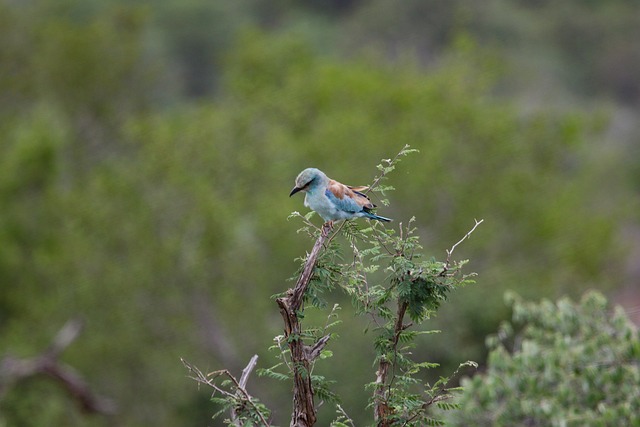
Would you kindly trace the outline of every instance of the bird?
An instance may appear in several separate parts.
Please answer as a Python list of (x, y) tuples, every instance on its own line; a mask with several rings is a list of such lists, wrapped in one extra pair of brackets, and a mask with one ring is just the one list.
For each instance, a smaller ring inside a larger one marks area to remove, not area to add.
[(306, 193), (304, 205), (316, 212), (327, 222), (363, 217), (374, 220), (385, 222), (389, 222), (393, 220), (370, 212), (376, 207), (364, 193), (369, 188), (365, 186), (354, 187), (345, 185), (330, 178), (320, 170), (315, 168), (306, 168), (295, 178), (295, 186), (291, 191), (289, 197), (301, 191)]

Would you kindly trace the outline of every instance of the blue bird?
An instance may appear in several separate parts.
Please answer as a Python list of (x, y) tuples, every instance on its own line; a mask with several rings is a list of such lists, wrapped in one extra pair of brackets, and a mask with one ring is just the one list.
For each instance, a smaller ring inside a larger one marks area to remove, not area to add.
[(295, 181), (295, 185), (291, 192), (290, 197), (300, 191), (306, 192), (304, 205), (316, 212), (326, 221), (333, 221), (363, 217), (385, 222), (391, 221), (391, 219), (376, 215), (370, 211), (375, 207), (363, 192), (369, 188), (365, 186), (353, 187), (345, 185), (329, 178), (321, 171), (315, 168), (307, 168), (298, 175)]

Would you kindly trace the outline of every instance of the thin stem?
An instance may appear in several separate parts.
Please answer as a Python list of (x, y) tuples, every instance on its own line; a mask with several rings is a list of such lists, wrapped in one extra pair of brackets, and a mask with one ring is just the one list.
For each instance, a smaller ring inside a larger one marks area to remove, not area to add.
[[(374, 190), (379, 184), (382, 179), (386, 176), (386, 173), (383, 169), (380, 174), (374, 180), (367, 190), (365, 190), (364, 194), (368, 194), (369, 192)], [(407, 143), (403, 148), (403, 149), (399, 151), (393, 159), (386, 160), (387, 162), (390, 166), (395, 164), (400, 156), (401, 155), (410, 147)]]

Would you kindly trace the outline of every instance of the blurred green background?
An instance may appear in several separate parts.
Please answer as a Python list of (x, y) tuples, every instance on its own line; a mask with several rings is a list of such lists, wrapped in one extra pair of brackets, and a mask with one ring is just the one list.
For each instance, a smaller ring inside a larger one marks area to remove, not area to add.
[[(591, 288), (600, 289), (638, 314), (640, 149), (640, 7), (635, 0), (586, 1), (506, 0), (405, 1), (175, 0), (0, 0), (0, 355), (31, 356), (41, 353), (68, 318), (79, 317), (85, 321), (84, 333), (64, 352), (62, 360), (83, 375), (94, 391), (115, 400), (119, 412), (112, 418), (85, 415), (60, 387), (39, 377), (13, 387), (0, 401), (0, 426), (216, 426), (208, 393), (187, 378), (180, 356), (206, 371), (225, 367), (238, 374), (253, 354), (260, 354), (259, 366), (268, 367), (277, 360), (267, 349), (283, 327), (272, 295), (286, 289), (297, 265), (293, 260), (312, 246), (287, 217), (292, 210), (306, 211), (300, 197), (287, 198), (297, 172), (314, 165), (342, 182), (359, 186), (371, 182), (379, 159), (391, 157), (407, 143), (421, 151), (403, 161), (387, 182), (396, 188), (382, 214), (403, 223), (415, 215), (427, 254), (440, 257), (471, 228), (475, 217), (485, 222), (454, 254), (479, 275), (477, 284), (459, 291), (428, 326), (444, 332), (422, 338), (414, 352), (416, 359), (442, 363), (443, 375), (466, 359), (485, 363), (484, 338), (510, 315), (502, 296), (508, 288), (529, 299), (578, 295)], [(345, 409), (359, 426), (371, 419), (363, 384), (374, 379), (373, 354), (365, 320), (354, 317), (345, 296), (337, 290), (328, 300), (342, 305), (339, 339), (328, 344), (335, 358), (316, 369), (333, 381)], [(288, 424), (291, 385), (252, 376), (248, 389), (273, 409), (276, 424)], [(333, 407), (320, 408), (320, 426), (333, 419)]]

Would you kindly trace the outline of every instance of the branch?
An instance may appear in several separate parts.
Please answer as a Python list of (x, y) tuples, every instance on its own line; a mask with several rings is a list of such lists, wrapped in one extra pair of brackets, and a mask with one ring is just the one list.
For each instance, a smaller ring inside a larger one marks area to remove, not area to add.
[(248, 378), (252, 371), (255, 367), (257, 363), (258, 357), (258, 355), (254, 355), (250, 360), (246, 367), (243, 369), (239, 384), (242, 389), (245, 389)]
[[(216, 391), (217, 392), (224, 395), (228, 398), (234, 398), (234, 395), (216, 385), (214, 381), (218, 376), (223, 375), (228, 371), (225, 370), (213, 372), (206, 375), (199, 370), (196, 366), (192, 365), (184, 359), (180, 357), (180, 359), (183, 364), (192, 374), (192, 375), (188, 377), (199, 383), (204, 384), (214, 389), (214, 395)], [(213, 376), (215, 377), (209, 380), (209, 376)]]
[(58, 382), (78, 403), (83, 410), (89, 413), (95, 413), (105, 415), (112, 415), (116, 413), (116, 406), (113, 401), (93, 393), (84, 379), (71, 366), (61, 363), (58, 359), (63, 351), (78, 337), (82, 329), (82, 323), (79, 319), (68, 320), (56, 335), (48, 349), (39, 356), (31, 358), (18, 359), (11, 356), (5, 356), (0, 362), (0, 398), (9, 391), (12, 386), (27, 378), (42, 374), (49, 376)]
[(75, 319), (66, 322), (54, 338), (49, 348), (45, 353), (52, 358), (58, 358), (63, 351), (77, 338), (82, 330), (83, 326), (82, 321)]
[(341, 417), (344, 417), (346, 423), (350, 424), (353, 427), (355, 427), (355, 425), (353, 421), (348, 415), (345, 410), (344, 410), (340, 404), (336, 404), (337, 412), (343, 416)]
[(284, 335), (289, 347), (293, 371), (294, 386), (293, 391), (293, 409), (290, 427), (309, 427), (314, 425), (316, 421), (316, 410), (314, 404), (314, 394), (311, 379), (311, 371), (313, 359), (317, 358), (329, 339), (329, 335), (322, 338), (311, 347), (303, 344), (302, 331), (298, 315), (302, 307), (304, 295), (309, 284), (319, 255), (333, 227), (333, 222), (327, 222), (323, 226), (310, 254), (306, 260), (301, 273), (293, 289), (287, 292), (287, 296), (276, 299), (284, 322)]
[[(232, 381), (237, 384), (237, 390), (236, 395), (251, 405), (265, 425), (268, 425), (259, 410), (251, 400), (251, 398), (246, 389), (247, 382), (250, 375), (257, 363), (258, 355), (254, 355), (250, 360), (246, 367), (244, 368), (239, 382), (236, 382), (232, 376)], [(241, 427), (239, 419), (239, 408), (237, 407), (231, 409), (231, 419), (237, 427)]]
[(316, 262), (324, 243), (333, 227), (332, 222), (328, 222), (323, 225), (320, 235), (316, 241), (306, 261), (301, 274), (298, 279), (294, 288), (291, 293), (287, 298), (290, 309), (294, 311), (299, 310), (302, 304), (304, 294), (311, 279)]

